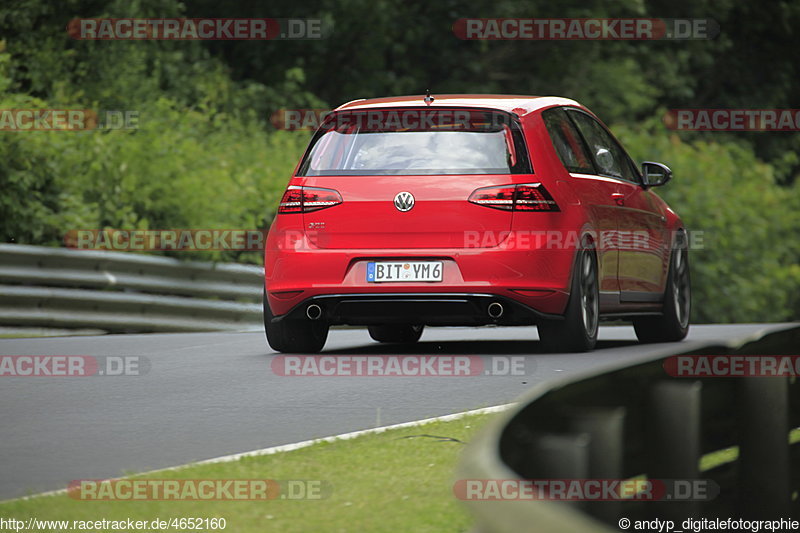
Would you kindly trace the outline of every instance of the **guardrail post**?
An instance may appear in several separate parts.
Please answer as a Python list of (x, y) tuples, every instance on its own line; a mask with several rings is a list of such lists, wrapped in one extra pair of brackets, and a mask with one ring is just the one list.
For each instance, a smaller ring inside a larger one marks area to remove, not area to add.
[(773, 518), (789, 514), (790, 476), (788, 435), (789, 431), (788, 414), (788, 378), (774, 377), (741, 378), (737, 383), (737, 421), (740, 445), (739, 462), (739, 502), (745, 514), (752, 517)]
[[(650, 394), (648, 430), (647, 474), (650, 480), (687, 479), (697, 479), (699, 475), (699, 461), (701, 453), (701, 400), (702, 386), (700, 382), (661, 381), (654, 384)], [(675, 520), (698, 516), (699, 502), (683, 501), (666, 503), (654, 502), (650, 511), (662, 517), (668, 514), (671, 519)], [(667, 489), (672, 484), (667, 481)]]
[[(624, 407), (608, 408), (590, 408), (570, 415), (570, 428), (577, 433), (586, 433), (590, 439), (588, 455), (588, 477), (595, 479), (621, 479), (623, 471), (624, 427), (626, 412)], [(603, 501), (589, 504), (586, 509), (588, 513), (602, 520), (610, 522), (616, 521), (620, 515), (620, 502)]]
[[(589, 447), (590, 439), (588, 435), (582, 433), (578, 434), (558, 434), (548, 433), (540, 435), (535, 441), (532, 452), (535, 466), (533, 471), (537, 474), (535, 479), (586, 479), (589, 474)], [(584, 502), (575, 502), (575, 505), (582, 508), (586, 507)]]

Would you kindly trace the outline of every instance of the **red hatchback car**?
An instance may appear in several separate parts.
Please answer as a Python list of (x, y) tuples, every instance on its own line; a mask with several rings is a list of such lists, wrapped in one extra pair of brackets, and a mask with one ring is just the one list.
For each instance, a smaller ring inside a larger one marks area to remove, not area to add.
[(280, 352), (315, 352), (323, 349), (330, 325), (368, 325), (370, 337), (379, 342), (416, 342), (425, 326), (536, 325), (546, 349), (558, 351), (587, 351), (595, 346), (600, 318), (631, 320), (641, 342), (678, 341), (687, 335), (691, 303), (687, 232), (679, 216), (651, 190), (670, 180), (672, 171), (660, 163), (644, 162), (640, 171), (613, 135), (586, 107), (565, 98), (497, 95), (442, 95), (357, 100), (341, 106), (325, 118), (289, 182), (268, 237), (265, 254), (264, 322), (269, 346)]

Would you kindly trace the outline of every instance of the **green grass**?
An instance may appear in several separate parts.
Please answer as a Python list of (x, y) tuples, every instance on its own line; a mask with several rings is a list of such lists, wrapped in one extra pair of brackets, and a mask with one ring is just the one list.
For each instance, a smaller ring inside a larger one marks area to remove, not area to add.
[(470, 529), (470, 517), (452, 495), (454, 470), (460, 451), (473, 435), (492, 415), (482, 414), (446, 422), (435, 422), (418, 427), (398, 429), (345, 441), (323, 443), (286, 453), (244, 458), (234, 462), (203, 465), (145, 475), (149, 479), (295, 479), (318, 480), (330, 485), (330, 496), (320, 500), (220, 501), (203, 502), (176, 501), (82, 501), (61, 494), (0, 503), (0, 517), (23, 519), (31, 516), (40, 519), (67, 520), (131, 519), (140, 520), (167, 519), (177, 517), (226, 518), (228, 532), (254, 532), (277, 531), (284, 533), (320, 531), (331, 532), (464, 532)]
[[(704, 472), (716, 468), (722, 465), (736, 461), (739, 456), (739, 446), (733, 446), (709, 453), (701, 457), (699, 464), (699, 471)], [(793, 445), (800, 442), (800, 428), (795, 428), (790, 431), (788, 438), (789, 444)]]

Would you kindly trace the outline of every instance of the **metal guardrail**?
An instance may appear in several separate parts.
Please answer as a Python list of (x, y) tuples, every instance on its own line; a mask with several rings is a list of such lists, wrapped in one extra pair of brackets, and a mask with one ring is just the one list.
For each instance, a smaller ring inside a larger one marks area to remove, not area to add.
[(263, 269), (257, 266), (203, 262), (186, 262), (171, 258), (114, 252), (88, 251), (0, 243), (0, 325), (22, 327), (93, 328), (116, 332), (206, 331), (251, 328), (261, 323), (261, 302), (263, 287)]
[[(464, 451), (456, 474), (459, 480), (584, 480), (588, 479), (699, 480), (714, 488), (708, 495), (714, 497), (676, 501), (508, 501), (474, 500), (466, 502), (476, 519), (476, 533), (556, 532), (595, 533), (620, 531), (619, 520), (673, 520), (678, 530), (687, 518), (797, 519), (800, 514), (800, 418), (800, 384), (796, 378), (780, 377), (671, 378), (664, 368), (667, 356), (657, 356), (641, 364), (622, 363), (610, 371), (590, 373), (537, 387), (513, 409), (493, 421)], [(797, 355), (800, 348), (800, 327), (792, 326), (737, 345), (709, 345), (674, 355)]]

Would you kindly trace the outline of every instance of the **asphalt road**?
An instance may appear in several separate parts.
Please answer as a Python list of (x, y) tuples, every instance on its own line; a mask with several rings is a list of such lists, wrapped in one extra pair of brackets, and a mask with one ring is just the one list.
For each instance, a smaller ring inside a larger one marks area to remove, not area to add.
[[(70, 480), (114, 477), (130, 471), (145, 471), (250, 450), (510, 402), (533, 385), (575, 371), (674, 352), (676, 344), (639, 345), (630, 326), (601, 327), (597, 350), (583, 354), (542, 354), (533, 328), (428, 328), (419, 343), (411, 348), (373, 343), (364, 330), (332, 330), (324, 354), (351, 355), (385, 354), (448, 355), (481, 355), (486, 369), (499, 368), (516, 357), (518, 375), (480, 375), (464, 377), (288, 377), (275, 374), (271, 364), (276, 356), (268, 347), (262, 332), (128, 335), (0, 340), (0, 355), (145, 356), (150, 366), (146, 374), (135, 376), (55, 377), (0, 377), (0, 500), (36, 492), (64, 488)], [(688, 339), (678, 347), (682, 352), (707, 341), (729, 341), (778, 325), (693, 325)]]

